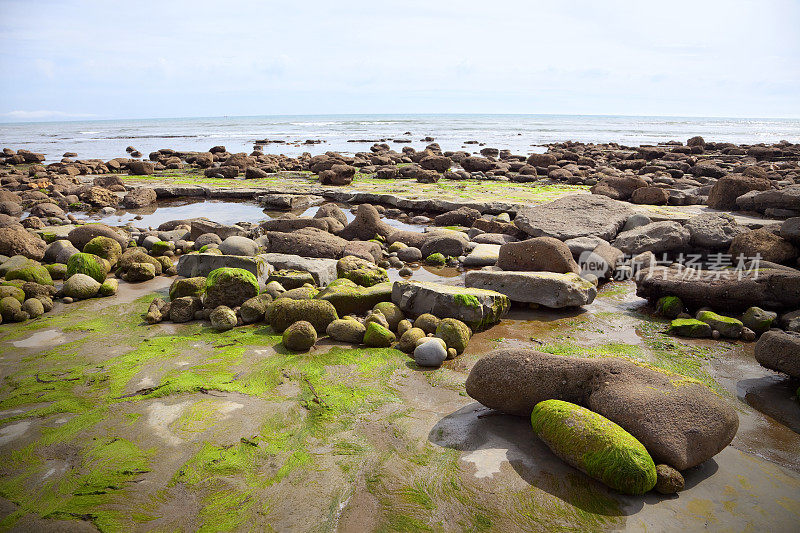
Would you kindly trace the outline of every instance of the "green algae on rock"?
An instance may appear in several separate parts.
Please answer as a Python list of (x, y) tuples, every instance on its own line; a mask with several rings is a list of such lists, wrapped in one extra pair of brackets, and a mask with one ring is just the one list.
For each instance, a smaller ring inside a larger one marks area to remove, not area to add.
[(395, 334), (383, 326), (375, 322), (370, 322), (366, 325), (366, 329), (363, 340), (364, 344), (370, 347), (383, 348), (389, 347), (396, 339)]
[(45, 285), (53, 285), (53, 280), (47, 268), (41, 265), (35, 264), (30, 264), (30, 265), (8, 271), (5, 276), (7, 280), (22, 280), (28, 282), (33, 282)]
[(317, 334), (315, 329), (311, 323), (302, 319), (292, 324), (284, 331), (282, 339), (283, 344), (287, 349), (298, 352), (306, 352), (317, 342)]
[(435, 335), (445, 341), (447, 348), (451, 348), (455, 349), (457, 356), (464, 352), (471, 336), (471, 332), (467, 325), (459, 320), (452, 318), (445, 318), (440, 321), (435, 330)]
[(248, 271), (240, 268), (224, 267), (212, 270), (206, 278), (205, 293), (205, 303), (207, 307), (214, 308), (220, 305), (225, 305), (232, 308), (241, 306), (243, 302), (259, 294), (259, 286), (255, 275)]
[(671, 322), (668, 332), (677, 336), (695, 338), (707, 338), (711, 337), (712, 329), (710, 325), (702, 321), (694, 319), (676, 319)]
[(635, 438), (618, 425), (599, 414), (577, 405), (559, 400), (547, 400), (536, 404), (531, 414), (532, 429), (555, 454), (569, 464), (618, 491), (626, 494), (639, 495), (648, 492), (656, 485), (657, 477), (655, 464), (645, 447)]
[(737, 338), (741, 335), (743, 327), (743, 323), (737, 319), (725, 316), (709, 311), (700, 311), (697, 315), (697, 319), (710, 325), (713, 330), (717, 330), (722, 337), (731, 338)]
[(206, 277), (200, 276), (198, 277), (193, 277), (177, 279), (170, 285), (169, 292), (169, 298), (172, 300), (186, 296), (200, 297), (205, 292)]
[(674, 319), (684, 311), (684, 306), (680, 298), (673, 296), (666, 296), (659, 299), (656, 304), (656, 312), (667, 318)]
[(95, 255), (108, 261), (113, 266), (118, 262), (122, 254), (122, 248), (119, 242), (109, 237), (103, 236), (98, 236), (91, 239), (83, 248), (83, 252)]
[(391, 301), (392, 291), (392, 282), (381, 283), (368, 287), (361, 287), (351, 280), (340, 278), (330, 284), (316, 295), (315, 299), (328, 301), (333, 305), (340, 316), (351, 314), (364, 314), (379, 303)]
[(281, 333), (292, 324), (303, 319), (310, 322), (316, 331), (326, 331), (328, 325), (339, 317), (334, 306), (328, 301), (315, 299), (301, 300), (294, 300), (286, 298), (280, 298), (268, 304), (265, 315), (265, 319), (276, 332)]
[(71, 256), (67, 263), (67, 270), (66, 277), (69, 278), (77, 273), (84, 274), (89, 276), (101, 284), (105, 280), (108, 272), (106, 266), (101, 258), (93, 254), (80, 252)]

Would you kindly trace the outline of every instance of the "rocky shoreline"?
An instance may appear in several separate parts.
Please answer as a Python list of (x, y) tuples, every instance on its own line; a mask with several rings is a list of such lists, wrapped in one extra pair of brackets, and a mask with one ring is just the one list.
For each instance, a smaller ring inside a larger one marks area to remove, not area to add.
[[(634, 148), (610, 144), (557, 143), (540, 154), (518, 155), (487, 147), (477, 153), (443, 151), (433, 141), (422, 151), (376, 143), (368, 153), (288, 157), (264, 153), (259, 143), (251, 154), (230, 154), (221, 145), (204, 152), (156, 151), (143, 161), (130, 146), (130, 157), (107, 161), (79, 159), (67, 152), (61, 162), (43, 165), (43, 155), (6, 148), (0, 160), (0, 310), (4, 328), (31, 324), (64, 305), (105, 297), (111, 305), (121, 286), (174, 277), (167, 294), (153, 294), (142, 319), (151, 326), (205, 324), (218, 334), (267, 325), (287, 353), (315, 353), (326, 338), (354, 350), (394, 348), (409, 355), (411, 368), (444, 370), (463, 356), (474, 336), (501, 326), (511, 311), (578, 312), (591, 307), (606, 284), (630, 280), (654, 317), (667, 321), (660, 332), (669, 338), (752, 344), (757, 363), (788, 376), (796, 389), (800, 369), (800, 146), (784, 142), (767, 146), (707, 142), (696, 136), (686, 142)], [(464, 380), (463, 392), (492, 410), (532, 418), (534, 431), (559, 458), (591, 477), (624, 494), (674, 493), (684, 488), (684, 474), (722, 452), (735, 438), (739, 424), (735, 401), (721, 398), (705, 384), (669, 369), (618, 357), (564, 357), (526, 347), (481, 353)], [(285, 214), (250, 223), (224, 224), (205, 218), (169, 220), (156, 227), (137, 227), (135, 220), (119, 227), (82, 220), (75, 213), (137, 210), (170, 199), (222, 199), (254, 202)], [(488, 187), (584, 187), (549, 202), (525, 202), (494, 188), (481, 200), (395, 193), (387, 189), (401, 180), (429, 187), (480, 181)], [(128, 394), (147, 399), (158, 397), (172, 385), (164, 383), (144, 385)], [(416, 278), (422, 268), (457, 271), (456, 280)], [(192, 391), (229, 390), (227, 385), (199, 380)], [(416, 225), (420, 231), (395, 228), (387, 220)], [(359, 190), (360, 179), (371, 185), (385, 190)], [(175, 176), (203, 183), (170, 183)], [(313, 216), (295, 214), (314, 207)]]

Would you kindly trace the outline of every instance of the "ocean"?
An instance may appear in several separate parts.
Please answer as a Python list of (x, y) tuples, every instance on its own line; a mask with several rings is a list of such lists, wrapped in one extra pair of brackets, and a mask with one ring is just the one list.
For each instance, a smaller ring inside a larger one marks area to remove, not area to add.
[[(486, 145), (523, 154), (543, 151), (542, 144), (569, 140), (594, 143), (611, 142), (632, 146), (677, 140), (685, 142), (689, 137), (701, 134), (706, 140), (753, 144), (781, 141), (800, 142), (800, 119), (785, 119), (546, 115), (317, 115), (68, 121), (58, 122), (0, 123), (0, 147), (20, 148), (46, 154), (47, 162), (58, 161), (64, 152), (76, 152), (79, 158), (102, 158), (127, 157), (126, 147), (131, 146), (145, 154), (164, 147), (179, 150), (204, 151), (215, 145), (224, 145), (231, 152), (251, 152), (256, 140), (266, 139), (284, 141), (288, 144), (267, 144), (264, 152), (296, 156), (304, 152), (315, 154), (331, 151), (353, 152), (366, 151), (373, 142), (382, 139), (405, 139), (413, 141), (405, 144), (388, 141), (398, 152), (405, 145), (420, 149), (426, 145), (425, 137), (433, 137), (443, 150), (477, 150), (477, 146), (464, 141), (478, 141)], [(302, 144), (307, 140), (320, 140), (320, 144)], [(368, 142), (347, 142), (351, 140), (363, 140)]]

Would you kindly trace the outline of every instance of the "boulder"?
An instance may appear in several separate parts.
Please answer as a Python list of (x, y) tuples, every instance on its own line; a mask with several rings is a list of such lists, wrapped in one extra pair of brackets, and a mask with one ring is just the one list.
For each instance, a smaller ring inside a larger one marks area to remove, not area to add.
[(170, 286), (169, 291), (169, 298), (172, 300), (186, 296), (201, 297), (205, 290), (206, 282), (206, 277), (202, 276), (195, 277), (183, 278), (174, 280)]
[(385, 238), (389, 237), (396, 230), (380, 219), (380, 215), (375, 207), (369, 204), (362, 204), (358, 206), (354, 220), (347, 225), (344, 229), (339, 232), (339, 237), (348, 240), (369, 240), (379, 236)]
[(366, 328), (363, 324), (351, 317), (347, 318), (337, 319), (331, 322), (326, 329), (326, 334), (334, 340), (354, 344), (362, 344)]
[(710, 338), (712, 335), (712, 329), (711, 325), (700, 320), (688, 318), (678, 318), (671, 321), (668, 333), (679, 337), (698, 338)]
[(0, 254), (7, 256), (21, 255), (28, 258), (36, 260), (41, 260), (44, 256), (46, 248), (46, 243), (41, 239), (33, 235), (21, 227), (8, 226), (0, 228)]
[(266, 232), (269, 243), (268, 249), (270, 253), (299, 255), (305, 257), (326, 258), (333, 259), (341, 257), (348, 243), (345, 239), (331, 234), (326, 231), (311, 228), (307, 228), (289, 233), (277, 232)]
[(413, 350), (413, 356), (417, 365), (424, 367), (439, 367), (447, 358), (448, 353), (446, 347), (435, 339), (429, 338), (423, 342), (419, 342)]
[(467, 325), (461, 321), (453, 318), (444, 318), (437, 325), (435, 331), (436, 336), (444, 341), (448, 349), (453, 348), (458, 356), (464, 352), (470, 339), (472, 333)]
[(321, 258), (310, 258), (292, 254), (272, 253), (267, 253), (256, 256), (277, 270), (288, 270), (303, 271), (309, 273), (317, 286), (326, 286), (337, 278), (337, 262), (335, 259)]
[(273, 297), (270, 294), (262, 293), (243, 302), (240, 308), (240, 315), (244, 324), (250, 324), (260, 321), (264, 319), (267, 306), (273, 301)]
[(640, 177), (632, 175), (621, 175), (619, 176), (607, 176), (601, 179), (598, 183), (591, 187), (592, 194), (605, 196), (617, 200), (629, 200), (636, 189), (647, 187), (647, 182)]
[(523, 241), (506, 243), (500, 247), (497, 265), (501, 269), (509, 271), (542, 271), (562, 273), (572, 272), (576, 274), (580, 272), (580, 268), (573, 258), (572, 254), (568, 246), (561, 241), (552, 237), (537, 237)]
[(54, 217), (59, 218), (65, 215), (64, 211), (57, 205), (53, 203), (39, 203), (32, 207), (29, 215), (45, 219)]
[(797, 246), (800, 246), (800, 217), (792, 217), (783, 222), (781, 226), (780, 233), (781, 237)]
[(656, 466), (657, 481), (654, 488), (658, 493), (666, 495), (674, 494), (683, 490), (685, 485), (685, 480), (680, 472), (668, 465), (660, 464)]
[(130, 175), (151, 175), (154, 173), (155, 167), (154, 163), (147, 161), (131, 161), (128, 166)]
[(316, 295), (315, 299), (325, 300), (332, 304), (340, 316), (353, 314), (362, 315), (375, 307), (378, 303), (391, 301), (392, 293), (392, 282), (381, 283), (368, 287), (362, 287), (347, 279), (340, 279), (331, 283)]
[(767, 214), (776, 213), (776, 216), (784, 217), (788, 216), (795, 217), (800, 214), (800, 184), (795, 184), (776, 190), (752, 191), (736, 198), (736, 204), (739, 209), (757, 211)]
[(388, 274), (386, 270), (369, 261), (353, 256), (346, 256), (338, 260), (336, 267), (338, 277), (348, 279), (361, 286), (368, 287), (384, 282), (388, 281)]
[(118, 242), (111, 238), (103, 236), (98, 236), (89, 241), (83, 248), (84, 253), (92, 254), (107, 261), (111, 267), (117, 264), (122, 255), (122, 248)]
[[(492, 266), (496, 265), (499, 257), (501, 245), (495, 244), (477, 244), (467, 256), (463, 259), (463, 266), (471, 268), (478, 268), (486, 266)], [(398, 251), (398, 258), (400, 255)]]
[(77, 273), (69, 277), (64, 284), (61, 292), (66, 296), (75, 299), (86, 299), (96, 296), (102, 284), (86, 274)]
[(719, 179), (710, 190), (708, 196), (707, 205), (712, 208), (722, 210), (733, 210), (737, 208), (736, 199), (741, 196), (751, 191), (767, 191), (771, 189), (770, 181), (767, 179), (737, 174), (730, 174)]
[(89, 223), (74, 228), (68, 233), (67, 238), (77, 249), (82, 250), (88, 242), (96, 237), (101, 236), (108, 237), (118, 242), (123, 250), (128, 246), (129, 237), (125, 234), (104, 224), (96, 223)]
[(146, 262), (142, 262), (138, 263), (132, 263), (126, 270), (123, 276), (124, 280), (130, 283), (148, 281), (155, 278), (157, 274), (156, 268), (152, 263)]
[(695, 309), (707, 306), (728, 313), (742, 311), (753, 306), (774, 310), (795, 310), (800, 299), (800, 272), (787, 269), (768, 269), (757, 271), (694, 271), (690, 277), (680, 270), (661, 267), (641, 271), (636, 275), (637, 295), (653, 302), (664, 296), (678, 296), (687, 307)]
[(363, 342), (366, 346), (380, 348), (390, 347), (393, 342), (395, 342), (396, 338), (393, 332), (376, 322), (367, 322)]
[(215, 308), (222, 305), (232, 308), (241, 306), (243, 302), (257, 295), (259, 291), (259, 283), (255, 276), (249, 271), (239, 268), (224, 267), (213, 270), (207, 275), (204, 296), (204, 303), (207, 308)]
[(31, 282), (40, 285), (44, 285), (53, 286), (53, 280), (47, 268), (32, 261), (30, 263), (20, 267), (19, 268), (9, 269), (5, 274), (6, 281), (20, 280), (24, 282)]
[(514, 221), (515, 226), (532, 237), (547, 236), (563, 240), (587, 236), (598, 236), (606, 240), (612, 240), (626, 221), (634, 212), (627, 204), (599, 195), (589, 195), (579, 194), (566, 196), (549, 203), (520, 208)]
[(145, 207), (156, 203), (157, 197), (155, 190), (149, 187), (138, 187), (128, 192), (123, 198), (122, 201), (124, 207), (131, 209)]
[(712, 329), (718, 331), (722, 337), (731, 338), (739, 338), (744, 327), (742, 322), (736, 319), (718, 314), (711, 311), (706, 310), (698, 312), (697, 319), (710, 325)]
[(265, 253), (254, 257), (219, 255), (208, 253), (201, 253), (197, 254), (185, 254), (180, 257), (177, 264), (177, 275), (189, 278), (201, 276), (207, 276), (213, 271), (220, 268), (232, 268), (243, 269), (254, 275), (260, 283), (265, 283), (272, 268)]
[(260, 223), (260, 227), (265, 231), (290, 232), (306, 228), (313, 228), (327, 232), (329, 228), (329, 224), (323, 218), (299, 217), (289, 217), (285, 218), (276, 218), (267, 220)]
[(213, 310), (209, 315), (209, 319), (213, 328), (218, 331), (226, 331), (234, 328), (237, 324), (237, 320), (236, 313), (230, 308), (224, 305), (220, 305)]
[(471, 227), (474, 223), (481, 215), (480, 211), (466, 206), (462, 206), (454, 210), (438, 215), (434, 218), (434, 224), (437, 226), (456, 226)]
[(420, 159), (419, 164), (423, 169), (435, 171), (439, 173), (443, 173), (447, 171), (453, 163), (449, 157), (438, 155), (431, 155)]
[(211, 233), (215, 234), (223, 240), (230, 236), (246, 236), (246, 231), (238, 225), (227, 225), (204, 219), (195, 219), (191, 221), (190, 239), (194, 241), (200, 236), (204, 234)]
[(624, 253), (635, 255), (647, 251), (658, 253), (668, 252), (686, 248), (690, 240), (690, 231), (677, 222), (667, 221), (655, 222), (620, 233), (612, 244)]
[(743, 325), (751, 330), (756, 334), (759, 335), (769, 330), (777, 319), (777, 313), (763, 310), (763, 309), (754, 306), (747, 309), (743, 314), (741, 318)]
[(756, 343), (754, 352), (756, 360), (764, 367), (786, 374), (794, 378), (800, 378), (800, 333), (787, 331), (771, 330), (763, 334)]
[(284, 347), (292, 351), (299, 352), (305, 352), (315, 345), (317, 338), (317, 333), (313, 325), (309, 321), (301, 320), (292, 324), (284, 330), (282, 340)]
[(691, 217), (683, 226), (689, 230), (691, 246), (714, 250), (728, 249), (734, 237), (746, 231), (745, 227), (739, 225), (731, 215), (727, 214), (723, 214), (705, 213)]
[(740, 256), (746, 259), (750, 259), (760, 256), (761, 260), (780, 264), (792, 262), (798, 255), (798, 249), (793, 245), (766, 228), (742, 232), (732, 239), (729, 251), (734, 260)]
[(259, 246), (255, 241), (246, 237), (233, 235), (226, 238), (219, 245), (219, 249), (224, 255), (247, 256), (251, 257), (258, 254)]
[(665, 205), (669, 202), (670, 194), (668, 190), (660, 187), (648, 186), (635, 189), (631, 196), (630, 201), (635, 204), (658, 205)]
[(464, 254), (468, 244), (468, 240), (465, 234), (459, 231), (443, 230), (437, 230), (428, 234), (421, 249), (421, 256), (426, 257), (436, 253), (446, 256), (458, 257)]
[(341, 226), (346, 226), (348, 222), (346, 215), (335, 203), (329, 203), (328, 204), (324, 204), (319, 207), (314, 215), (314, 218), (326, 218), (330, 217), (335, 219), (343, 225)]
[(579, 258), (579, 262), (580, 272), (583, 277), (589, 274), (593, 275), (599, 279), (606, 279), (611, 277), (614, 273), (617, 267), (624, 259), (624, 253), (617, 248), (604, 241), (589, 252), (583, 252)]
[(618, 425), (601, 415), (575, 404), (555, 399), (551, 399), (537, 403), (530, 414), (534, 433), (562, 460), (619, 492), (636, 495), (644, 494), (655, 487), (657, 480), (656, 466), (646, 448), (633, 436)]
[(169, 318), (172, 322), (179, 323), (184, 323), (193, 320), (196, 312), (201, 310), (203, 306), (200, 298), (189, 296), (177, 298), (169, 303)]
[(108, 273), (106, 265), (100, 257), (89, 253), (78, 253), (71, 256), (67, 264), (67, 269), (66, 276), (68, 278), (77, 273), (88, 275), (100, 283), (104, 281)]
[(574, 273), (486, 271), (468, 271), (465, 276), (465, 283), (467, 287), (487, 290), (504, 294), (512, 301), (538, 304), (551, 308), (577, 307), (590, 304), (595, 299), (597, 292), (595, 285)]
[(326, 331), (329, 324), (338, 318), (336, 310), (330, 302), (318, 299), (296, 300), (285, 298), (279, 298), (268, 304), (265, 316), (265, 320), (277, 333), (281, 333), (292, 324), (298, 321), (303, 320), (310, 322), (316, 331)]
[(392, 290), (392, 300), (404, 313), (416, 316), (425, 313), (430, 313), (442, 318), (457, 318), (474, 330), (479, 331), (498, 322), (509, 311), (510, 301), (506, 295), (490, 290), (453, 286), (430, 282), (399, 281), (394, 283)]
[(698, 465), (721, 451), (731, 442), (738, 428), (738, 418), (735, 410), (706, 386), (694, 380), (620, 358), (588, 358), (559, 356), (521, 349), (497, 350), (479, 360), (472, 369), (466, 381), (467, 394), (488, 407), (512, 414), (528, 417), (539, 402), (556, 399), (584, 406), (617, 424), (643, 444), (655, 461), (682, 470)]
[(335, 185), (337, 186), (348, 185), (352, 182), (355, 175), (358, 170), (357, 168), (349, 165), (337, 164), (333, 164), (329, 170), (324, 170), (319, 173), (320, 183), (324, 185)]

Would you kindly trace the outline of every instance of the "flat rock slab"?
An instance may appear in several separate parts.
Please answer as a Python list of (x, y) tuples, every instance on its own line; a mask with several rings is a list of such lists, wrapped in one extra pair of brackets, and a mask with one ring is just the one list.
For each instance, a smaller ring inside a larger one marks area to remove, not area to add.
[(302, 270), (310, 273), (318, 286), (326, 286), (338, 277), (336, 268), (337, 260), (324, 258), (308, 258), (296, 255), (277, 253), (265, 253), (258, 256), (270, 264), (276, 270)]
[(401, 310), (413, 316), (418, 316), (424, 313), (430, 313), (440, 318), (455, 318), (462, 321), (475, 330), (481, 330), (499, 321), (509, 310), (510, 302), (507, 296), (495, 291), (446, 285), (432, 282), (399, 281), (394, 283), (392, 291), (392, 302), (399, 306)]
[(613, 239), (634, 211), (628, 204), (599, 195), (590, 195), (578, 194), (563, 197), (550, 203), (519, 209), (514, 222), (517, 227), (533, 237), (548, 236), (563, 240), (586, 236), (597, 236), (609, 241)]
[(486, 271), (472, 271), (465, 274), (465, 286), (490, 290), (507, 295), (509, 299), (516, 302), (533, 303), (551, 308), (577, 307), (589, 304), (594, 301), (597, 294), (597, 290), (594, 284), (573, 273), (534, 272)]
[(466, 256), (463, 262), (464, 266), (469, 267), (474, 267), (493, 266), (497, 263), (499, 255), (500, 245), (490, 244), (477, 244), (473, 250)]
[(260, 205), (267, 208), (282, 210), (291, 210), (304, 208), (316, 203), (323, 201), (321, 197), (315, 196), (291, 194), (283, 194), (269, 193), (257, 197), (257, 200)]
[(240, 268), (249, 271), (255, 275), (261, 286), (265, 284), (269, 274), (272, 270), (272, 265), (264, 258), (264, 254), (253, 257), (242, 256), (207, 254), (187, 254), (181, 256), (177, 265), (177, 272), (179, 276), (188, 277), (206, 276), (212, 271), (218, 268)]

